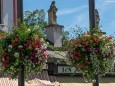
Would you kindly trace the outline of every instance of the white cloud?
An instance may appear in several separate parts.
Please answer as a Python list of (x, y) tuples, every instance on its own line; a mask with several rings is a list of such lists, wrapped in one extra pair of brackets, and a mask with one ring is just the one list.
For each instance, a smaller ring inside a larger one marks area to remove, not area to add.
[(98, 9), (102, 12), (100, 13), (103, 13), (107, 11), (111, 5), (111, 3), (107, 3), (106, 1), (108, 0), (104, 1), (106, 0), (97, 0), (96, 7)]
[(87, 5), (83, 5), (85, 6), (76, 7), (78, 8), (73, 8), (63, 9), (58, 11), (57, 16), (67, 15), (70, 14), (81, 11), (87, 8)]
[(115, 0), (97, 0), (96, 3), (96, 10), (97, 8), (100, 12), (99, 13), (103, 14), (109, 10), (110, 10), (110, 8), (112, 5), (112, 3), (108, 3), (108, 2), (115, 1)]
[[(77, 17), (76, 15), (76, 18), (73, 20), (72, 25), (80, 25), (80, 27), (84, 27), (89, 28), (89, 15), (87, 11), (89, 10), (81, 10), (83, 11), (79, 13)], [(106, 12), (108, 12), (109, 8), (110, 10), (111, 4), (112, 3), (107, 3), (108, 0), (97, 0), (95, 4), (96, 4), (96, 7), (95, 8), (99, 10), (99, 12), (101, 19), (100, 17), (101, 21), (99, 22), (105, 24), (104, 22), (101, 22), (103, 19), (104, 18), (106, 17), (104, 17)], [(114, 26), (115, 22), (115, 21), (110, 21), (112, 22), (108, 23), (111, 27), (111, 28), (115, 28), (115, 24)], [(102, 24), (100, 24), (100, 25), (101, 25)], [(104, 26), (105, 26), (105, 25), (104, 24)], [(115, 0), (114, 0), (114, 1), (115, 1)]]
[(110, 2), (108, 3), (115, 2), (115, 0), (107, 0), (104, 2)]
[(86, 27), (88, 23), (89, 17), (88, 18), (89, 15), (88, 14), (84, 12), (85, 13), (80, 14), (77, 16), (76, 17), (75, 21), (76, 20), (75, 22), (74, 20), (74, 24), (80, 25), (82, 27)]

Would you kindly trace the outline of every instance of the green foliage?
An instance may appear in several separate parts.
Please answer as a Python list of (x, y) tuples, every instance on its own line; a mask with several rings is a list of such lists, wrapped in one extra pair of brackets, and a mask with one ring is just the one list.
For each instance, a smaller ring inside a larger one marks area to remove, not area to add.
[(26, 25), (31, 26), (35, 26), (37, 28), (41, 29), (41, 30), (45, 35), (45, 30), (43, 29), (47, 26), (47, 22), (45, 20), (45, 15), (46, 15), (44, 11), (45, 10), (33, 10), (35, 11), (30, 12), (32, 11), (25, 11), (24, 22)]
[(63, 34), (63, 40), (69, 40), (69, 31), (63, 31), (62, 36)]
[(59, 47), (54, 47), (53, 45), (49, 45), (47, 46), (48, 50), (57, 51), (66, 51), (66, 47), (65, 46)]
[(80, 35), (79, 34), (85, 33), (84, 32), (88, 31), (87, 28), (81, 28), (80, 26), (76, 25), (74, 26), (76, 27), (72, 27), (68, 26), (64, 32), (63, 30), (63, 38), (64, 40), (68, 40), (72, 38), (76, 38)]

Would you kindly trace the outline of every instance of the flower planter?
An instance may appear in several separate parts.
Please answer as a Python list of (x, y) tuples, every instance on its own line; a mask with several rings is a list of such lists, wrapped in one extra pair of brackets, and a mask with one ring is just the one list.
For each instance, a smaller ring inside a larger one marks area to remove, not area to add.
[(93, 33), (93, 34), (89, 32), (87, 32), (89, 33), (79, 34), (78, 38), (74, 39), (71, 39), (67, 46), (67, 52), (68, 50), (67, 54), (68, 53), (67, 55), (68, 59), (72, 65), (76, 67), (77, 68), (79, 72), (83, 72), (83, 75), (86, 81), (94, 82), (96, 79), (96, 85), (94, 86), (98, 86), (98, 76), (101, 77), (107, 72), (109, 72), (111, 70), (112, 64), (114, 60), (114, 56), (113, 49), (115, 43), (114, 39), (110, 36), (103, 35), (102, 33)]
[(2, 65), (1, 68), (1, 72), (2, 70), (3, 74), (9, 74), (9, 78), (15, 79), (13, 78), (18, 78), (18, 86), (24, 86), (24, 78), (33, 72), (41, 72), (46, 62), (47, 55), (46, 51), (47, 49), (45, 41), (44, 41), (42, 36), (43, 36), (39, 30), (33, 27), (30, 28), (23, 24), (21, 24), (18, 26), (13, 28), (11, 33), (7, 34), (4, 38), (0, 39), (0, 61)]

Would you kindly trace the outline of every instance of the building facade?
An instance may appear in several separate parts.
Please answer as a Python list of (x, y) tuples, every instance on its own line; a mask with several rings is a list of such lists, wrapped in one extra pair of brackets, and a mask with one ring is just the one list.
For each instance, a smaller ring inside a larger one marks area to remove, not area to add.
[(6, 31), (10, 30), (13, 26), (17, 24), (17, 0), (0, 0), (0, 30)]

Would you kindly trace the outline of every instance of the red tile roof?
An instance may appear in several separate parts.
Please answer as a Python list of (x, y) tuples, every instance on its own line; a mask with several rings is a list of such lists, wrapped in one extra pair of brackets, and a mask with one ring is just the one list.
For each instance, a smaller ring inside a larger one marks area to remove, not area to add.
[[(28, 78), (28, 82), (25, 81), (25, 86), (59, 86), (59, 81), (58, 83), (55, 77), (56, 76), (49, 76), (47, 72), (48, 71), (42, 71), (42, 72), (38, 74), (38, 73), (31, 74)], [(8, 76), (2, 76), (0, 79), (0, 86), (18, 86), (18, 80), (16, 79), (9, 79)]]

